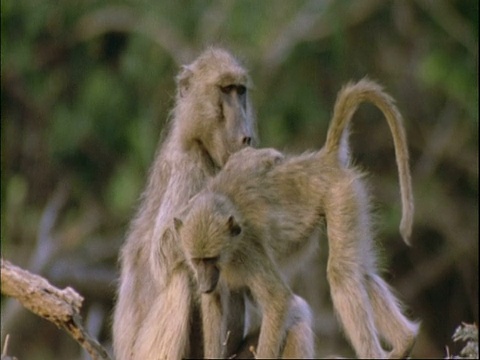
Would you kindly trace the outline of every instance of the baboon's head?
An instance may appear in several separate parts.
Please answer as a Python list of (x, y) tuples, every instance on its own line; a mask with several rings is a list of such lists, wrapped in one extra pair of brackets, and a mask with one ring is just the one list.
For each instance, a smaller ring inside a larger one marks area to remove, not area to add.
[(255, 141), (255, 120), (253, 116), (248, 94), (250, 86), (250, 81), (246, 71), (231, 54), (222, 49), (210, 48), (191, 64), (184, 66), (177, 78), (178, 87), (176, 115), (181, 119), (180, 127), (186, 141), (186, 146), (198, 145), (217, 168), (222, 168), (229, 156), (240, 149), (250, 145)]
[(174, 219), (175, 227), (180, 239), (186, 258), (196, 275), (200, 293), (209, 293), (215, 290), (221, 274), (222, 267), (230, 263), (242, 233), (242, 228), (238, 221), (232, 203), (225, 197), (210, 193), (196, 197), (190, 210), (184, 220)]

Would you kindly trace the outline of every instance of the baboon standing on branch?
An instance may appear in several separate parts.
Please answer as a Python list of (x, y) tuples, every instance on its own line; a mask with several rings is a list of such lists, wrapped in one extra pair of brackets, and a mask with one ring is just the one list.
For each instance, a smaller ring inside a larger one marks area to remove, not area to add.
[[(411, 351), (419, 326), (405, 317), (398, 302), (385, 282), (378, 274), (371, 224), (368, 196), (362, 180), (363, 174), (349, 165), (348, 148), (348, 126), (355, 111), (362, 102), (368, 101), (380, 108), (386, 118), (393, 136), (399, 174), (403, 212), (400, 230), (405, 242), (409, 242), (413, 218), (413, 204), (406, 138), (401, 117), (391, 98), (374, 82), (363, 80), (355, 84), (349, 84), (340, 91), (335, 107), (325, 146), (319, 151), (298, 156), (286, 156), (283, 160), (271, 149), (272, 166), (264, 171), (258, 171), (265, 163), (266, 150), (245, 149), (232, 156), (223, 170), (190, 203), (175, 221), (186, 256), (204, 292), (213, 292), (218, 284), (231, 290), (247, 288), (261, 308), (263, 316), (257, 352), (258, 357), (274, 358), (280, 355), (281, 343), (285, 333), (292, 295), (283, 278), (289, 271), (298, 266), (318, 236), (317, 230), (325, 218), (329, 245), (329, 257), (327, 271), (333, 304), (348, 337), (360, 358), (405, 357)], [(219, 311), (220, 302), (210, 301), (209, 308), (202, 306), (202, 317), (211, 318), (227, 315)], [(383, 349), (381, 340), (385, 341), (387, 348)]]
[(192, 196), (202, 189), (208, 180), (222, 168), (230, 155), (252, 143), (255, 139), (255, 122), (247, 92), (250, 82), (246, 71), (231, 54), (221, 49), (210, 48), (191, 64), (183, 67), (177, 78), (178, 89), (168, 135), (158, 149), (137, 214), (131, 224), (127, 240), (121, 251), (121, 275), (113, 324), (113, 343), (116, 360), (126, 360), (179, 359), (186, 356), (200, 356), (201, 350), (192, 348), (191, 336), (195, 303), (193, 286), (189, 268), (185, 263), (183, 254), (170, 229), (174, 214), (182, 208)]

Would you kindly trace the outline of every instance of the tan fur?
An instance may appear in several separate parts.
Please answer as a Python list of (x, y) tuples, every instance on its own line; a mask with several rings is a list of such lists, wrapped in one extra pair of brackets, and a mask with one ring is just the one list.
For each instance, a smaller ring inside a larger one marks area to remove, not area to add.
[(224, 165), (230, 155), (255, 141), (255, 122), (246, 90), (251, 85), (246, 70), (226, 50), (210, 48), (192, 63), (183, 67), (177, 78), (178, 89), (168, 135), (158, 149), (137, 215), (131, 224), (126, 242), (121, 251), (121, 275), (113, 322), (113, 343), (116, 360), (137, 359), (145, 360), (160, 359), (177, 359), (187, 356), (201, 356), (201, 349), (189, 339), (201, 339), (201, 334), (194, 333), (194, 327), (198, 325), (195, 316), (195, 292), (189, 268), (185, 264), (180, 246), (169, 228), (174, 214), (180, 210)]
[[(349, 84), (340, 91), (336, 104), (325, 147), (316, 152), (282, 158), (272, 150), (271, 166), (266, 166), (265, 150), (245, 149), (232, 156), (225, 167), (189, 205), (189, 210), (183, 213), (183, 221), (176, 220), (177, 226), (187, 259), (194, 270), (201, 289), (207, 292), (214, 290), (219, 275), (219, 287), (237, 290), (247, 288), (260, 306), (263, 316), (257, 352), (258, 357), (278, 357), (287, 326), (286, 320), (292, 312), (289, 303), (293, 296), (283, 276), (300, 263), (311, 245), (322, 222), (326, 220), (329, 249), (327, 272), (334, 307), (359, 358), (404, 357), (411, 351), (419, 326), (403, 315), (399, 303), (385, 282), (378, 275), (370, 215), (369, 200), (360, 172), (349, 165), (347, 127), (359, 103), (369, 101), (381, 109), (386, 117), (393, 135), (399, 171), (403, 206), (401, 233), (407, 243), (411, 232), (413, 209), (407, 145), (401, 117), (391, 98), (374, 82), (365, 79), (355, 84)], [(381, 339), (386, 342), (388, 349), (382, 348)]]

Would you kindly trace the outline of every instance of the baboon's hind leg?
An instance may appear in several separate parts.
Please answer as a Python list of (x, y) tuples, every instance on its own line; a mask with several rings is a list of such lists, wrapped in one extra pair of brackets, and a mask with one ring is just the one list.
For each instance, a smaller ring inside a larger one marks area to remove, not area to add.
[(403, 358), (409, 355), (414, 345), (416, 336), (419, 328), (419, 324), (411, 321), (403, 315), (401, 306), (398, 300), (393, 294), (386, 282), (376, 274), (371, 274), (367, 279), (369, 297), (372, 304), (376, 326), (377, 326), (380, 335), (388, 342), (392, 348), (390, 355), (391, 358)]
[(353, 175), (348, 173), (331, 186), (325, 207), (326, 209), (327, 231), (329, 246), (329, 257), (327, 269), (327, 273), (333, 304), (345, 331), (358, 357), (363, 358), (386, 358), (386, 352), (382, 349), (376, 330), (373, 311), (367, 291), (366, 277), (374, 265), (374, 260), (371, 245), (371, 238), (367, 198), (366, 193)]

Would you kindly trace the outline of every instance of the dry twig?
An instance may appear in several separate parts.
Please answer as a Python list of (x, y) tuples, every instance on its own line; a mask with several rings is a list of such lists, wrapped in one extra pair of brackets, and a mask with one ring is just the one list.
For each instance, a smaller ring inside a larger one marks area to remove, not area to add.
[(90, 355), (94, 360), (101, 359), (109, 359), (107, 352), (98, 342), (87, 334), (83, 327), (80, 314), (80, 310), (83, 299), (76, 291), (69, 287), (61, 290), (53, 286), (44, 278), (33, 274), (16, 266), (5, 260), (1, 259), (1, 292), (6, 295), (17, 299), (26, 308), (35, 314), (48, 320), (69, 333)]

